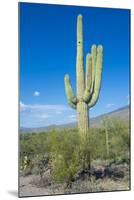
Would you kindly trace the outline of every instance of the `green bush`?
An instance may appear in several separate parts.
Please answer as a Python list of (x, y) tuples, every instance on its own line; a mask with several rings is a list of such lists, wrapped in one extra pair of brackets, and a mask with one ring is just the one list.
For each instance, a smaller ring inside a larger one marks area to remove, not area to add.
[(68, 184), (72, 181), (75, 175), (78, 171), (80, 166), (79, 163), (79, 153), (78, 149), (79, 145), (79, 140), (78, 133), (74, 131), (66, 131), (58, 133), (54, 133), (52, 137), (52, 144), (51, 142), (52, 148), (52, 153), (51, 151), (52, 159), (52, 177), (54, 181), (59, 182), (65, 182)]
[[(48, 166), (51, 168), (51, 177), (53, 181), (58, 182), (65, 182), (68, 184), (70, 184), (80, 170), (90, 169), (93, 160), (111, 160), (115, 162), (125, 162), (129, 163), (129, 150), (130, 146), (129, 129), (129, 124), (123, 121), (115, 119), (105, 119), (105, 122), (101, 128), (91, 128), (85, 140), (79, 136), (77, 129), (53, 130), (48, 132), (40, 133), (24, 134), (20, 136), (20, 166), (22, 171), (31, 173), (36, 174), (40, 174), (41, 177)], [(107, 134), (108, 145), (109, 151), (107, 155), (106, 135)]]

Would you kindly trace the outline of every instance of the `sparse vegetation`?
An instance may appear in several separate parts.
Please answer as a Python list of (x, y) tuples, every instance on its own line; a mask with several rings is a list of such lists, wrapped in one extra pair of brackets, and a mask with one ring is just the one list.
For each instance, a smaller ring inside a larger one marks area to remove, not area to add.
[[(58, 131), (54, 130), (47, 132), (40, 133), (22, 134), (20, 136), (20, 171), (22, 176), (32, 175), (40, 177), (38, 180), (38, 186), (39, 183), (50, 186), (58, 184), (63, 187), (64, 185), (65, 194), (68, 190), (70, 193), (77, 192), (82, 192), (82, 187), (84, 192), (90, 192), (95, 191), (99, 191), (110, 190), (105, 187), (105, 183), (111, 186), (111, 190), (114, 190), (113, 182), (116, 181), (115, 185), (117, 184), (117, 181), (122, 180), (125, 185), (124, 189), (129, 188), (129, 141), (130, 143), (129, 134), (129, 125), (123, 121), (119, 120), (111, 120), (107, 119), (105, 122), (105, 126), (102, 126), (102, 128), (94, 128), (90, 129), (90, 134), (88, 134), (86, 140), (81, 138), (78, 133), (77, 129), (63, 130)], [(107, 154), (107, 147), (106, 134), (106, 130), (108, 135), (109, 141), (109, 154)], [(75, 189), (79, 181), (79, 188)], [(117, 189), (115, 186), (115, 191)]]

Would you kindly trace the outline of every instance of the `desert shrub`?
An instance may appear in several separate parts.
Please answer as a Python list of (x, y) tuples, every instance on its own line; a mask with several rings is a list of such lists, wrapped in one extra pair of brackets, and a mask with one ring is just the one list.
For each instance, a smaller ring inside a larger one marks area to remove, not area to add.
[(79, 158), (81, 161), (82, 165), (82, 169), (89, 170), (90, 170), (91, 166), (92, 160), (101, 159), (103, 159), (102, 160), (106, 158), (105, 140), (105, 137), (103, 128), (98, 128), (100, 129), (95, 128), (91, 128), (88, 134), (87, 135), (86, 139), (82, 141), (80, 141), (80, 153)]
[(101, 128), (97, 129), (93, 129), (90, 133), (89, 136), (90, 152), (91, 150), (92, 159), (105, 159), (106, 154), (106, 150), (105, 139), (104, 130)]
[(41, 179), (42, 178), (45, 172), (49, 169), (50, 169), (50, 158), (48, 154), (47, 153), (45, 154), (38, 154), (33, 157), (32, 162), (33, 167), (32, 170), (32, 174), (40, 175)]
[[(84, 167), (88, 168), (91, 164), (92, 160), (96, 160), (98, 159), (103, 161), (104, 160), (112, 160), (115, 162), (125, 162), (129, 163), (129, 157), (130, 141), (129, 130), (129, 126), (128, 122), (123, 121), (119, 119), (105, 119), (105, 128), (103, 124), (103, 126), (99, 128), (91, 128), (83, 145), (81, 143), (81, 149), (80, 154), (81, 152), (80, 158), (85, 160), (84, 161)], [(109, 154), (107, 154), (106, 136), (106, 132), (107, 131), (108, 137), (108, 141), (109, 147), (108, 145), (109, 150)]]
[[(128, 161), (129, 159), (130, 141), (129, 128), (129, 124), (127, 122), (123, 121), (120, 119), (108, 119), (106, 120), (107, 126), (107, 130), (109, 137), (109, 159), (113, 159), (115, 162), (119, 160), (121, 161), (125, 160)], [(105, 128), (104, 131), (105, 133)]]
[[(20, 164), (21, 170), (27, 171), (28, 170), (32, 172), (30, 173), (37, 171), (35, 172), (40, 171), (39, 167), (38, 170), (34, 170), (37, 168), (37, 163), (39, 163), (43, 162), (45, 156), (49, 157), (50, 150), (49, 147), (49, 143), (47, 133), (43, 133), (35, 134), (31, 133), (33, 134), (27, 134), (23, 135), (23, 138), (21, 135), (20, 146)], [(27, 162), (26, 163), (25, 158), (27, 158)]]
[(70, 184), (78, 170), (80, 166), (79, 163), (78, 149), (79, 145), (79, 140), (78, 133), (70, 130), (70, 131), (59, 132), (61, 134), (53, 133), (52, 140), (52, 149), (51, 153), (52, 163), (52, 175), (53, 181), (58, 182), (65, 182), (68, 184)]
[[(47, 132), (39, 133), (25, 134), (21, 135), (20, 140), (20, 164), (21, 170), (26, 172), (26, 174), (30, 173), (43, 175), (44, 171), (47, 169), (48, 165), (51, 169), (52, 180), (56, 182), (65, 182), (69, 184), (75, 179), (75, 177), (80, 170), (89, 170), (91, 166), (93, 160), (99, 160), (103, 162), (105, 160), (111, 160), (115, 162), (125, 162), (129, 163), (129, 150), (130, 146), (129, 129), (129, 125), (125, 122), (120, 120), (106, 119), (102, 127), (96, 128), (90, 128), (89, 132), (85, 140), (82, 139), (79, 134), (77, 129), (52, 130)], [(106, 130), (108, 135), (109, 153), (107, 155), (106, 149)]]

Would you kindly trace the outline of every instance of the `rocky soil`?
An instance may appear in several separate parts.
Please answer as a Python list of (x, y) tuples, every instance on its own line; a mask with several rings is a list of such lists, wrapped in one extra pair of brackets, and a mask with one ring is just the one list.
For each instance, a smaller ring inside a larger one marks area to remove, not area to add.
[(20, 176), (19, 185), (20, 183), (20, 197), (25, 196), (33, 196), (48, 195), (65, 194), (80, 193), (95, 192), (108, 191), (112, 191), (129, 190), (130, 188), (129, 173), (129, 169), (128, 165), (124, 164), (125, 165), (119, 165), (117, 166), (113, 165), (109, 167), (103, 167), (99, 166), (94, 168), (89, 172), (90, 171), (82, 171), (77, 174), (73, 182), (68, 186), (64, 183), (60, 184), (53, 183), (50, 179), (50, 171), (47, 171), (42, 178), (38, 175), (34, 175)]

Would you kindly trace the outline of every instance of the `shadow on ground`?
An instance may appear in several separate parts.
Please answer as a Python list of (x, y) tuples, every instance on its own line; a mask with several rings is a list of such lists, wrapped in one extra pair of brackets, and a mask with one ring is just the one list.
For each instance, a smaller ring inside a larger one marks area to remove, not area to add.
[(9, 194), (15, 197), (18, 197), (18, 191), (14, 190), (9, 190), (8, 193)]

